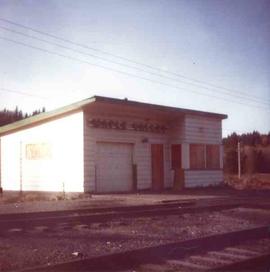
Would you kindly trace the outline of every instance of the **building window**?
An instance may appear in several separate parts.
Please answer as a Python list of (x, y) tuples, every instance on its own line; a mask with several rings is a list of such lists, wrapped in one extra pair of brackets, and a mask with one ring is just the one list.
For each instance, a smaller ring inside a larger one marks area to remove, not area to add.
[(206, 168), (209, 169), (219, 169), (220, 167), (220, 152), (219, 145), (206, 145)]
[(205, 163), (205, 145), (201, 144), (190, 144), (190, 168), (193, 169), (205, 169), (206, 164)]
[(219, 145), (214, 145), (194, 144), (190, 144), (190, 169), (220, 169), (220, 150)]

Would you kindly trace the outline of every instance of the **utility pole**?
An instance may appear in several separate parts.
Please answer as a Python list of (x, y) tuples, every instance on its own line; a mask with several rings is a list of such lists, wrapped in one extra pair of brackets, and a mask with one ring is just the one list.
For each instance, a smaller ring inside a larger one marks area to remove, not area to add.
[(240, 149), (241, 147), (240, 142), (238, 142), (237, 147), (238, 161), (238, 177), (240, 180), (241, 176), (241, 149)]
[(22, 195), (22, 191), (23, 187), (22, 189), (23, 183), (23, 167), (22, 162), (23, 164), (22, 155), (23, 157), (22, 150), (22, 141), (20, 141), (20, 195)]

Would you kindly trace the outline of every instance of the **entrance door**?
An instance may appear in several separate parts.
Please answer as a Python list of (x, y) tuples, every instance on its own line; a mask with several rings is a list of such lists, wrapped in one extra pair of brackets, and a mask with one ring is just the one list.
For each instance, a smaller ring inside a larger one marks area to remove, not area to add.
[(164, 187), (164, 167), (163, 148), (163, 144), (152, 144), (151, 147), (152, 167), (152, 189), (155, 190), (162, 190)]
[(123, 192), (131, 191), (133, 187), (132, 157), (133, 148), (132, 144), (118, 143), (97, 143), (97, 177), (96, 184), (98, 192), (116, 192), (125, 191)]
[(182, 168), (181, 155), (181, 144), (173, 144), (171, 147), (171, 168), (173, 171), (174, 176), (173, 181), (173, 185), (174, 189), (180, 189), (184, 187), (184, 172)]
[(171, 167), (173, 170), (177, 170), (177, 169), (181, 168), (181, 144), (173, 144), (171, 147)]

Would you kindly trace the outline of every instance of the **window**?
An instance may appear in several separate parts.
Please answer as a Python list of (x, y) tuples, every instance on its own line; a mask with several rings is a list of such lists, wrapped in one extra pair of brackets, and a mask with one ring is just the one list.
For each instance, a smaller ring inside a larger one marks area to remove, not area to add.
[(201, 144), (190, 144), (190, 168), (193, 169), (204, 169), (205, 167), (205, 145)]
[(220, 167), (220, 146), (218, 145), (214, 145), (194, 144), (190, 144), (190, 169), (219, 169)]
[(206, 145), (206, 168), (209, 169), (216, 169), (220, 168), (220, 152), (219, 145)]

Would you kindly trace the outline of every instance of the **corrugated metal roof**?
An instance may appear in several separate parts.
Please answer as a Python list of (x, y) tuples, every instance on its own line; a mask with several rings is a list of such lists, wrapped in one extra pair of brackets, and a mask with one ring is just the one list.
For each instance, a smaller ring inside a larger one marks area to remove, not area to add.
[(136, 108), (145, 108), (149, 109), (167, 111), (182, 114), (180, 115), (187, 114), (196, 115), (215, 118), (220, 119), (226, 119), (227, 115), (215, 113), (194, 110), (172, 107), (160, 105), (145, 103), (123, 99), (119, 99), (100, 96), (95, 96), (72, 104), (49, 112), (45, 112), (10, 124), (0, 127), (0, 136), (6, 135), (19, 130), (27, 128), (46, 122), (68, 115), (77, 112), (82, 111), (89, 105), (96, 102), (107, 104), (112, 104), (122, 106), (124, 105)]

